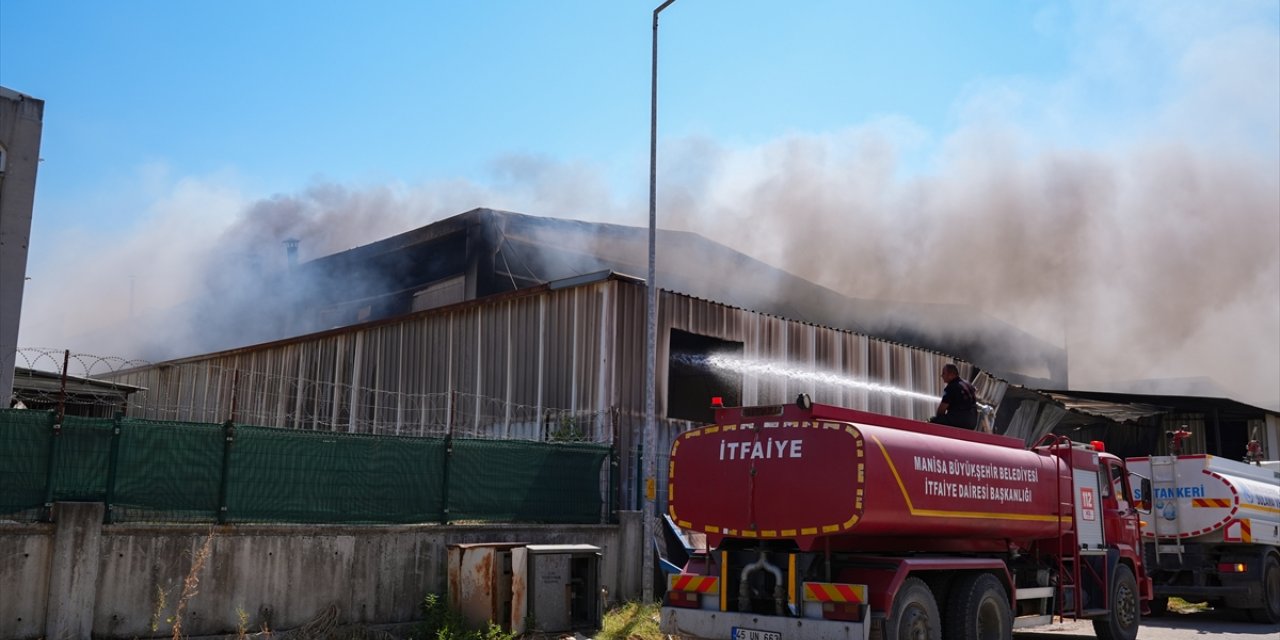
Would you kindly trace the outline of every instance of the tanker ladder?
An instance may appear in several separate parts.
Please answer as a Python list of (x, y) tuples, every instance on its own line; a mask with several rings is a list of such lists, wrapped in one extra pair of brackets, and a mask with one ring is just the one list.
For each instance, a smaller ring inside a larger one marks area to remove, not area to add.
[[(1082, 518), (1082, 507), (1074, 497), (1079, 487), (1092, 488), (1092, 496), (1100, 496), (1097, 470), (1077, 469), (1073, 463), (1072, 449), (1077, 446), (1068, 437), (1055, 434), (1046, 434), (1032, 449), (1047, 448), (1059, 466), (1065, 463), (1072, 479), (1072, 495), (1065, 499), (1061, 494), (1061, 482), (1058, 483), (1058, 539), (1060, 543), (1070, 535), (1073, 544), (1060, 546), (1055, 558), (1057, 572), (1055, 605), (1054, 610), (1060, 620), (1068, 616), (1078, 620), (1108, 614), (1109, 605), (1106, 601), (1109, 595), (1108, 552), (1102, 540), (1101, 518), (1097, 516), (1090, 520)], [(1103, 607), (1085, 607), (1090, 585), (1094, 594), (1102, 594)], [(1069, 530), (1063, 518), (1063, 512), (1073, 513)], [(1100, 515), (1101, 505), (1096, 503), (1091, 507)], [(1031, 598), (1039, 594), (1037, 590), (1027, 596)], [(1085, 522), (1092, 522), (1094, 526), (1087, 526)]]
[[(1177, 558), (1177, 566), (1183, 566), (1184, 562), (1183, 553), (1185, 549), (1177, 533), (1181, 528), (1181, 510), (1175, 498), (1166, 503), (1173, 511), (1173, 532), (1166, 537), (1172, 540), (1172, 544), (1161, 544), (1161, 525), (1164, 518), (1155, 516), (1151, 517), (1154, 554), (1153, 558), (1156, 567), (1164, 566), (1161, 560), (1161, 554), (1174, 554)], [(1154, 456), (1150, 459), (1153, 490), (1163, 490), (1168, 496), (1176, 496), (1178, 488), (1177, 469), (1177, 455), (1169, 456)], [(1154, 494), (1151, 498), (1153, 506), (1158, 504)]]

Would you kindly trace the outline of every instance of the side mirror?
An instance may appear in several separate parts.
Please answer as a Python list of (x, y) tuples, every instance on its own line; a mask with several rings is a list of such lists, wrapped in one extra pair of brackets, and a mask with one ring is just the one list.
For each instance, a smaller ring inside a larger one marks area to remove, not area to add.
[(1140, 480), (1139, 488), (1134, 491), (1135, 506), (1136, 510), (1144, 514), (1150, 514), (1152, 510), (1152, 487), (1150, 479), (1137, 474), (1131, 474), (1132, 478)]

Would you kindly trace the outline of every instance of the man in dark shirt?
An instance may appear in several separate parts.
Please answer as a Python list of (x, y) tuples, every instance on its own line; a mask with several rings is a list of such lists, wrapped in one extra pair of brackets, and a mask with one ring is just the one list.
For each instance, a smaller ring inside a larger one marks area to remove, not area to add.
[(976, 429), (978, 418), (977, 414), (976, 391), (972, 385), (960, 377), (957, 365), (949, 363), (944, 365), (941, 376), (946, 384), (941, 401), (938, 407), (936, 415), (929, 421), (972, 430)]

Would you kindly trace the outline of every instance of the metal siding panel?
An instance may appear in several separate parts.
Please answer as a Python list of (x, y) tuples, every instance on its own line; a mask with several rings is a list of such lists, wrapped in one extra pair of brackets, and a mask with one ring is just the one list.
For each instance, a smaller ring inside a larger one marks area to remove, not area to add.
[[(880, 384), (893, 385), (893, 356), (890, 343), (877, 339), (873, 339), (870, 346), (870, 361), (871, 369), (870, 376), (873, 381)], [(890, 399), (884, 394), (872, 393), (869, 399), (869, 404), (872, 411), (880, 413), (892, 413), (892, 407)]]
[(579, 347), (577, 343), (578, 327), (578, 293), (584, 286), (548, 292), (547, 298), (545, 328), (545, 348), (542, 369), (544, 380), (542, 399), (544, 407), (560, 409), (574, 409), (573, 387), (578, 384), (580, 373), (576, 365), (575, 354)]
[[(848, 376), (842, 369), (840, 365), (840, 350), (841, 344), (838, 332), (824, 327), (815, 327), (813, 338), (813, 362), (814, 370), (818, 372)], [(840, 386), (830, 383), (816, 384), (809, 393), (815, 402), (838, 404), (843, 400)]]
[[(242, 375), (237, 390), (237, 418), (257, 424), (441, 436), (449, 417), (450, 391), (458, 392), (458, 435), (480, 434), (491, 437), (541, 437), (547, 410), (590, 421), (592, 439), (611, 438), (610, 409), (617, 408), (625, 446), (633, 444), (643, 422), (646, 291), (644, 285), (626, 281), (606, 281), (466, 307), (289, 343), (144, 369), (120, 378), (148, 389), (129, 410), (134, 416), (214, 422), (228, 418), (235, 371)], [(784, 319), (664, 291), (659, 316), (658, 411), (664, 416), (669, 336), (673, 328), (744, 344), (744, 357), (907, 388), (932, 396), (940, 395), (939, 371), (945, 355), (834, 329)], [(790, 402), (798, 392), (808, 392), (818, 401), (918, 418), (927, 417), (937, 403), (923, 399), (887, 399), (885, 395), (837, 384), (767, 379), (754, 373), (743, 375), (743, 403), (762, 404)], [(685, 426), (665, 419), (659, 427), (664, 439)], [(973, 367), (960, 363), (967, 378)]]
[(479, 407), (477, 432), (488, 437), (497, 437), (506, 433), (508, 414), (506, 407), (509, 392), (507, 383), (508, 369), (507, 365), (509, 321), (507, 303), (476, 307), (479, 353), (477, 376), (478, 383), (475, 393), (479, 396), (477, 403)]
[(601, 371), (600, 335), (602, 330), (603, 317), (602, 313), (603, 295), (597, 284), (576, 289), (579, 299), (577, 311), (576, 334), (576, 355), (575, 370), (578, 376), (574, 386), (578, 390), (572, 409), (586, 413), (594, 413), (596, 409), (597, 389)]
[(514, 404), (509, 432), (512, 437), (529, 437), (537, 432), (539, 408), (539, 390), (543, 373), (540, 368), (541, 330), (540, 297), (514, 300), (509, 307), (511, 311), (509, 357), (510, 401)]
[[(665, 365), (670, 356), (670, 335), (674, 320), (683, 307), (682, 302), (687, 301), (686, 297), (659, 290), (656, 334), (655, 377), (655, 421), (667, 416), (668, 369)], [(647, 349), (647, 314), (646, 316), (645, 340)], [(641, 362), (647, 362), (647, 352), (645, 358)]]
[(617, 374), (614, 383), (615, 395), (613, 404), (625, 414), (635, 415), (644, 411), (644, 384), (646, 336), (646, 295), (644, 285), (629, 283), (615, 283), (617, 293), (617, 344), (615, 357)]

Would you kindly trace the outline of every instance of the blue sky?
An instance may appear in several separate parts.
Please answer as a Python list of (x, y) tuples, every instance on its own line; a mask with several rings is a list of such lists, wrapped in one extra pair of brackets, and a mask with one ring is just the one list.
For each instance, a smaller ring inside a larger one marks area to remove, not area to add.
[[(137, 167), (162, 163), (176, 175), (200, 175), (231, 169), (242, 175), (251, 191), (297, 190), (316, 176), (351, 182), (416, 181), (450, 175), (487, 180), (493, 158), (512, 153), (578, 159), (600, 166), (617, 182), (644, 181), (648, 131), (650, 2), (133, 2), (113, 3), (7, 0), (0, 4), (0, 82), (47, 101), (40, 201), (60, 204), (42, 222), (111, 226), (124, 214), (84, 215), (70, 204), (134, 180)], [(1052, 77), (1069, 63), (1065, 34), (1037, 26), (1036, 16), (1056, 5), (1035, 3), (782, 3), (685, 0), (663, 13), (660, 122), (664, 136), (704, 135), (725, 140), (759, 141), (790, 131), (828, 131), (889, 113), (906, 118), (939, 132), (953, 121), (952, 104), (973, 83), (1000, 76)]]
[[(1092, 2), (1068, 1), (852, 3), (679, 0), (661, 15), (660, 190), (662, 223), (715, 236), (743, 251), (852, 295), (957, 302), (948, 278), (957, 260), (975, 274), (960, 299), (1071, 349), (1072, 379), (1099, 386), (1119, 378), (1207, 376), (1257, 402), (1280, 401), (1280, 357), (1280, 56), (1280, 5), (1273, 0)], [(47, 101), (21, 343), (61, 347), (115, 319), (132, 277), (140, 308), (159, 309), (201, 291), (201, 257), (237, 249), (232, 240), (271, 221), (285, 201), (334, 236), (304, 240), (303, 253), (350, 247), (479, 205), (640, 225), (646, 224), (651, 1), (346, 2), (117, 2), (0, 0), (0, 84)], [(851, 257), (817, 265), (805, 237), (788, 235), (801, 218)], [(87, 301), (101, 313), (70, 320), (61, 310)], [(975, 230), (963, 244), (948, 238), (957, 219)], [(95, 348), (126, 357), (127, 343)], [(945, 260), (947, 246), (973, 247)]]

